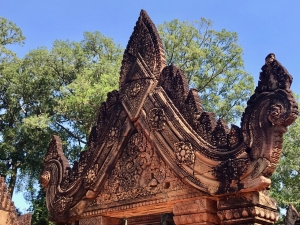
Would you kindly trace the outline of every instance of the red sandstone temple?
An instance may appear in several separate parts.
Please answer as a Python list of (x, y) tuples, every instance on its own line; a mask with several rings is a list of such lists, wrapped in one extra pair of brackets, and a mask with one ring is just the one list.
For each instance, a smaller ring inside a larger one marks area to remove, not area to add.
[(294, 122), (298, 114), (298, 109), (290, 88), (292, 77), (276, 59), (274, 54), (268, 54), (260, 76), (260, 80), (254, 93), (249, 100), (241, 121), (241, 127), (233, 125), (229, 128), (223, 119), (215, 120), (215, 113), (203, 111), (197, 91), (189, 88), (183, 71), (172, 65), (166, 66), (163, 47), (155, 26), (145, 11), (142, 11), (126, 48), (121, 69), (119, 91), (110, 92), (106, 102), (101, 104), (98, 115), (98, 120), (89, 137), (88, 150), (81, 152), (79, 161), (71, 168), (62, 150), (60, 137), (54, 136), (44, 159), (44, 167), (40, 178), (47, 195), (47, 206), (52, 220), (58, 225), (115, 225), (119, 224), (136, 225), (228, 225), (241, 224), (245, 225), (274, 224), (278, 219), (277, 206), (275, 200), (269, 197), (270, 177), (274, 171), (279, 160), (282, 148), (282, 137), (290, 124)]

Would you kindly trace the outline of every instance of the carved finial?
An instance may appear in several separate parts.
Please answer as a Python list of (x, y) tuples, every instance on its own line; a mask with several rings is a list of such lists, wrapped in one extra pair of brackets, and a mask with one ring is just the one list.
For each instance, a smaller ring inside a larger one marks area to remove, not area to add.
[(139, 60), (139, 64), (143, 65), (144, 69), (150, 73), (149, 76), (154, 78), (158, 78), (162, 69), (166, 66), (163, 47), (157, 30), (154, 24), (148, 15), (145, 10), (142, 10), (133, 32), (124, 53), (120, 75), (120, 89), (126, 82), (137, 79), (139, 77), (136, 73), (135, 69), (135, 65)]
[(293, 79), (292, 77), (284, 67), (276, 60), (275, 55), (274, 53), (270, 53), (265, 59), (265, 65), (262, 67), (262, 71), (259, 78), (260, 80), (257, 87), (255, 91), (257, 93), (274, 91), (278, 89), (281, 89), (289, 91)]
[(265, 63), (268, 65), (272, 63), (273, 62), (275, 58), (275, 54), (274, 53), (270, 53), (270, 55), (269, 53), (265, 59)]

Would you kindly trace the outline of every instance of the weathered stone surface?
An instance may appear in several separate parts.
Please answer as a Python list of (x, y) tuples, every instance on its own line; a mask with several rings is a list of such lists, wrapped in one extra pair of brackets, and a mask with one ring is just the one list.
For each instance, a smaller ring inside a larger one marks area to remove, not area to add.
[(270, 198), (267, 192), (250, 192), (246, 193), (241, 193), (230, 196), (226, 196), (218, 198), (218, 215), (223, 224), (245, 224), (253, 222), (260, 224), (272, 224), (277, 221), (279, 216), (277, 212), (277, 205), (274, 199)]
[[(47, 195), (47, 205), (52, 220), (62, 223), (101, 216), (123, 219), (134, 222), (134, 218), (151, 218), (155, 215), (174, 213), (174, 223), (179, 224), (271, 224), (277, 219), (276, 207), (264, 190), (270, 186), (270, 177), (276, 168), (282, 148), (282, 137), (288, 127), (297, 117), (298, 109), (290, 88), (292, 77), (276, 59), (274, 54), (269, 54), (266, 58), (255, 93), (249, 100), (241, 121), (241, 127), (235, 126), (229, 127), (223, 119), (216, 120), (216, 115), (212, 112), (206, 112), (202, 109), (200, 98), (196, 90), (190, 90), (183, 71), (172, 65), (166, 66), (161, 42), (155, 27), (146, 12), (142, 11), (126, 48), (121, 69), (119, 90), (109, 93), (106, 102), (101, 104), (97, 124), (92, 130), (88, 142), (88, 150), (81, 153), (79, 162), (75, 162), (72, 169), (63, 153), (60, 139), (54, 135), (45, 157), (41, 180)], [(211, 207), (218, 202), (218, 206)]]
[(4, 177), (0, 177), (0, 224), (3, 225), (30, 225), (31, 223), (31, 219), (32, 215), (30, 213), (25, 215), (17, 216), (16, 208), (15, 208), (14, 204), (11, 200), (10, 193), (8, 193), (7, 186), (4, 181)]
[(101, 216), (96, 216), (98, 217), (87, 218), (79, 220), (79, 225), (121, 225), (121, 223), (120, 219), (113, 218)]
[(174, 221), (176, 225), (184, 225), (191, 224), (195, 225), (210, 224), (219, 224), (220, 220), (217, 215), (217, 202), (213, 200), (209, 199), (198, 199), (198, 200), (182, 202), (174, 204), (173, 212), (174, 214)]
[(286, 212), (286, 216), (284, 220), (284, 225), (296, 225), (300, 224), (300, 216), (296, 209), (295, 209), (293, 205), (289, 205), (287, 210)]

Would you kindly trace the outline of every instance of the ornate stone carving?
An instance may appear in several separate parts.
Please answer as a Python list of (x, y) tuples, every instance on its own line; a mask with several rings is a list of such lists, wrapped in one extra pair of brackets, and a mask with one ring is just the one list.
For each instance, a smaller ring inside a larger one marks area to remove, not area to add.
[(89, 169), (86, 173), (85, 177), (84, 178), (84, 186), (87, 188), (94, 182), (96, 177), (97, 177), (98, 171), (98, 164), (95, 164), (94, 166)]
[(217, 205), (215, 201), (208, 199), (202, 199), (200, 200), (190, 201), (178, 203), (174, 205), (173, 214), (174, 212), (174, 221), (176, 225), (200, 224), (209, 224), (211, 225), (216, 224), (216, 225), (220, 223), (220, 221), (217, 215), (216, 216), (217, 209)]
[(246, 172), (251, 161), (247, 158), (243, 158), (239, 159), (228, 159), (228, 160), (221, 163), (213, 169), (213, 174), (218, 180), (222, 181), (220, 186), (219, 189), (223, 189), (227, 191), (228, 192), (233, 192), (239, 189), (238, 184), (239, 186), (238, 181), (242, 175)]
[(166, 124), (166, 119), (164, 111), (162, 108), (154, 108), (150, 110), (149, 116), (149, 120), (150, 126), (152, 130), (156, 130), (159, 131), (164, 129)]
[(219, 198), (218, 205), (218, 215), (223, 224), (249, 224), (254, 222), (258, 224), (272, 224), (278, 220), (279, 216), (277, 212), (277, 206), (275, 200), (270, 198), (267, 193), (257, 192), (251, 192), (249, 193), (243, 193), (236, 195), (230, 196), (226, 196)]
[(68, 198), (64, 196), (62, 197), (58, 197), (54, 202), (55, 208), (54, 208), (57, 213), (61, 213), (64, 212), (65, 209), (69, 206), (72, 201), (72, 198)]
[(174, 144), (175, 148), (175, 153), (177, 160), (179, 164), (183, 164), (181, 163), (188, 165), (193, 164), (195, 160), (195, 154), (192, 146), (191, 143), (187, 142), (179, 142)]
[(108, 179), (105, 183), (103, 189), (97, 198), (97, 205), (115, 205), (119, 202), (129, 202), (135, 199), (148, 197), (160, 193), (165, 193), (168, 191), (175, 191), (185, 187), (185, 185), (176, 178), (172, 172), (160, 157), (156, 154), (151, 145), (144, 135), (136, 132), (130, 139), (122, 154), (117, 162), (115, 167)]
[[(100, 106), (97, 123), (93, 128), (88, 141), (87, 150), (82, 152), (78, 162), (74, 162), (72, 169), (63, 153), (62, 142), (58, 137), (54, 136), (45, 155), (41, 181), (47, 194), (47, 204), (52, 220), (59, 223), (76, 219), (82, 217), (92, 217), (97, 215), (127, 218), (127, 213), (133, 217), (143, 216), (151, 212), (152, 214), (171, 213), (175, 204), (197, 198), (218, 200), (222, 207), (218, 209), (219, 219), (214, 212), (175, 214), (174, 221), (179, 224), (219, 224), (239, 224), (242, 220), (244, 224), (258, 223), (271, 224), (276, 220), (277, 216), (270, 198), (259, 195), (259, 197), (240, 197), (239, 193), (248, 193), (265, 190), (270, 184), (270, 177), (274, 171), (280, 157), (282, 146), (282, 137), (288, 127), (298, 116), (298, 107), (292, 95), (290, 88), (292, 77), (277, 60), (274, 54), (269, 54), (266, 58), (256, 90), (249, 100), (241, 121), (241, 128), (233, 125), (229, 128), (226, 122), (213, 113), (204, 111), (197, 91), (189, 88), (184, 72), (173, 65), (165, 66), (164, 52), (157, 30), (145, 11), (142, 11), (124, 53), (120, 77), (119, 91), (114, 91), (108, 94), (107, 101)], [(228, 201), (232, 205), (222, 209), (223, 196), (228, 196)], [(258, 204), (254, 203), (257, 199), (262, 202)]]

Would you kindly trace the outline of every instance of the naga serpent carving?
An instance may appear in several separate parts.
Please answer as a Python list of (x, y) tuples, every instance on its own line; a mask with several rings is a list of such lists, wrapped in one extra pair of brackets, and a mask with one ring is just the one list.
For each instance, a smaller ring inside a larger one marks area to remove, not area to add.
[[(114, 91), (108, 94), (107, 102), (101, 104), (97, 124), (92, 130), (88, 143), (88, 150), (81, 153), (79, 162), (75, 162), (72, 169), (62, 151), (62, 144), (58, 136), (54, 136), (50, 144), (44, 160), (44, 166), (41, 176), (41, 182), (46, 192), (47, 198), (47, 207), (54, 221), (66, 221), (71, 217), (75, 217), (81, 214), (92, 203), (103, 188), (106, 180), (110, 175), (122, 153), (134, 135), (139, 134), (143, 136), (163, 161), (185, 184), (193, 187), (204, 195), (211, 196), (218, 196), (230, 193), (263, 190), (270, 185), (270, 177), (274, 171), (279, 160), (282, 148), (282, 136), (287, 130), (287, 126), (294, 122), (298, 114), (298, 109), (290, 88), (292, 77), (287, 71), (276, 59), (274, 54), (269, 54), (260, 74), (260, 80), (254, 93), (249, 100), (241, 121), (241, 127), (232, 125), (230, 129), (222, 119), (216, 120), (214, 114), (203, 110), (197, 91), (189, 88), (183, 71), (172, 65), (166, 66), (163, 47), (156, 29), (146, 12), (142, 10), (124, 54), (120, 75), (119, 91)], [(154, 176), (160, 176), (153, 173), (149, 185), (154, 187), (160, 180)], [(140, 153), (144, 163), (150, 162), (145, 153)], [(131, 145), (140, 145), (131, 141)]]

